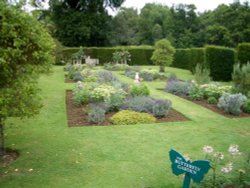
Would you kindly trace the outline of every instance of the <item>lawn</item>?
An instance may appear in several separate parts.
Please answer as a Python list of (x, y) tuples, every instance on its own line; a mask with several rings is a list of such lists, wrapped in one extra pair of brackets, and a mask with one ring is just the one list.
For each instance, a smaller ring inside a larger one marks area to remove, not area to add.
[[(201, 148), (205, 145), (214, 146), (216, 150), (225, 152), (230, 144), (238, 144), (243, 152), (250, 153), (250, 118), (240, 118), (228, 119), (191, 102), (173, 95), (165, 93), (157, 89), (164, 86), (165, 82), (145, 83), (150, 87), (152, 96), (170, 99), (173, 103), (173, 108), (185, 115), (191, 121), (170, 123), (118, 126), (95, 126), (72, 128), (68, 128), (67, 123), (65, 99), (65, 90), (72, 88), (74, 84), (64, 83), (64, 73), (62, 67), (54, 67), (54, 72), (41, 78), (39, 83), (41, 88), (44, 106), (41, 111), (40, 115), (30, 119), (8, 119), (6, 129), (6, 147), (17, 149), (20, 153), (20, 157), (9, 166), (0, 169), (0, 187), (26, 187), (54, 187), (109, 188), (133, 188), (137, 187), (144, 188), (148, 187), (155, 188), (173, 188), (181, 187), (182, 179), (173, 175), (171, 171), (168, 151), (172, 148), (189, 155), (194, 159), (203, 159)], [(189, 79), (193, 77), (188, 71), (170, 68), (168, 72), (173, 71), (183, 79)], [(128, 83), (133, 81), (117, 73), (121, 80)]]

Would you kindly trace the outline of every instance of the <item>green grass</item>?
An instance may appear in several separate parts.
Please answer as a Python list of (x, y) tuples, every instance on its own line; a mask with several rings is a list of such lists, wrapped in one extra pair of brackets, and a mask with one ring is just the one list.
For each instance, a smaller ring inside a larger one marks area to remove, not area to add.
[[(170, 164), (168, 153), (171, 148), (190, 155), (194, 159), (201, 159), (204, 157), (200, 149), (205, 145), (213, 145), (217, 150), (225, 152), (230, 144), (239, 144), (241, 151), (250, 152), (250, 118), (234, 119), (228, 119), (190, 102), (155, 89), (164, 86), (164, 82), (153, 83), (147, 82), (151, 89), (151, 94), (158, 97), (171, 99), (173, 103), (173, 107), (191, 120), (184, 122), (166, 123), (146, 125), (108, 126), (96, 126), (73, 128), (68, 128), (67, 125), (65, 99), (65, 89), (70, 89), (74, 85), (63, 83), (64, 77), (62, 67), (54, 67), (54, 73), (48, 76), (43, 76), (40, 80), (44, 105), (39, 116), (29, 119), (22, 120), (16, 119), (8, 119), (6, 129), (6, 143), (7, 147), (18, 149), (20, 153), (20, 157), (17, 160), (7, 167), (0, 169), (0, 187), (14, 188), (19, 187), (31, 188), (36, 187), (55, 187), (66, 188), (70, 187), (89, 188), (138, 188), (144, 188), (148, 187), (157, 188), (176, 188), (181, 187), (182, 179), (171, 174)], [(119, 74), (120, 79), (128, 83), (134, 82), (133, 81)], [(29, 169), (34, 169), (30, 173)], [(18, 169), (17, 173), (14, 169)], [(181, 72), (184, 70), (177, 70)]]

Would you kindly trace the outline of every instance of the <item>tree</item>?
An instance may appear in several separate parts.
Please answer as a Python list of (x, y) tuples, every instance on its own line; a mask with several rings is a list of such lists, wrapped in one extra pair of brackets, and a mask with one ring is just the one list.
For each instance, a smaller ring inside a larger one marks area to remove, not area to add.
[(173, 56), (175, 52), (175, 49), (167, 39), (163, 39), (158, 41), (157, 41), (155, 45), (155, 49), (151, 58), (151, 59), (154, 63), (155, 64), (160, 66), (160, 72), (165, 72), (165, 66), (170, 66), (173, 60)]
[(109, 31), (109, 27), (111, 19), (107, 12), (106, 8), (118, 8), (122, 4), (124, 0), (50, 0), (50, 10), (52, 14), (52, 20), (54, 21), (56, 28), (55, 36), (63, 45), (70, 46), (104, 46), (108, 44), (107, 37)]
[(3, 156), (5, 152), (4, 139), (4, 124), (7, 117), (29, 117), (38, 113), (41, 106), (41, 101), (38, 95), (37, 81), (39, 74), (46, 72), (50, 69), (51, 65), (54, 60), (52, 53), (54, 44), (52, 39), (45, 29), (41, 26), (37, 20), (15, 7), (5, 4), (7, 3), (0, 2), (0, 70), (1, 74), (0, 75), (0, 156)]

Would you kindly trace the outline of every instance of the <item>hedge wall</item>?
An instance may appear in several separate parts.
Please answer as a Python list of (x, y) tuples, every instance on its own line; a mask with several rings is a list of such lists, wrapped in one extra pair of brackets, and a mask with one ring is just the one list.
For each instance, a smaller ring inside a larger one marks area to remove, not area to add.
[(210, 67), (210, 75), (214, 81), (230, 81), (231, 79), (231, 75), (233, 71), (233, 66), (235, 62), (235, 60), (236, 54), (234, 49), (226, 48), (227, 47), (213, 46), (207, 46), (205, 49), (205, 60), (206, 64)]
[(193, 73), (195, 72), (195, 68), (197, 64), (205, 64), (205, 49), (203, 48), (191, 48), (190, 50), (189, 65), (189, 70)]
[(176, 51), (174, 55), (173, 62), (171, 66), (177, 68), (185, 69), (189, 70), (190, 66), (189, 68), (190, 60), (190, 49), (176, 49)]
[[(96, 48), (98, 47), (83, 48), (85, 53), (85, 55), (89, 56), (92, 58), (98, 58), (101, 65), (102, 64), (107, 63), (111, 61), (112, 59), (112, 55), (115, 51), (124, 49), (129, 51), (131, 55), (131, 62), (129, 62), (129, 64), (134, 65), (153, 65), (153, 63), (150, 59), (154, 50), (153, 47), (145, 47), (141, 46), (143, 47), (122, 47), (106, 48), (102, 47)], [(66, 61), (70, 59), (72, 54), (78, 51), (80, 49), (78, 48), (65, 48), (63, 51), (63, 59)]]
[(240, 44), (239, 44), (237, 49), (238, 53), (238, 60), (240, 63), (241, 64), (247, 64), (248, 61), (250, 64), (250, 43), (242, 43)]

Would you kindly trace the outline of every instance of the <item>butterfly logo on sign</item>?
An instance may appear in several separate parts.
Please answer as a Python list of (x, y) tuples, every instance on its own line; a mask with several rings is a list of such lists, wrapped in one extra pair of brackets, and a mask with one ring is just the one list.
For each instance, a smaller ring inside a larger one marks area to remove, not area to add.
[(173, 174), (174, 174), (177, 176), (182, 175), (180, 174), (185, 174), (185, 176), (183, 184), (183, 188), (189, 188), (191, 182), (191, 178), (194, 182), (199, 183), (200, 183), (206, 173), (208, 173), (209, 169), (211, 168), (210, 163), (209, 161), (205, 160), (197, 160), (192, 162), (188, 160), (185, 159), (181, 154), (176, 151), (172, 149), (171, 149), (169, 153), (172, 164), (171, 166)]

